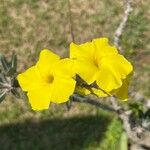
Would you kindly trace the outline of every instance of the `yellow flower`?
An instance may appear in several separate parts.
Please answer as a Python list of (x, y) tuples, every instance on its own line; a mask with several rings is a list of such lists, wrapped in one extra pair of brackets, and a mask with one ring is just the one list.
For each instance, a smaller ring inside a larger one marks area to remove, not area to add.
[(37, 65), (33, 66), (27, 70), (23, 73), (19, 74), (17, 78), (22, 89), (27, 92), (27, 95), (29, 99), (29, 101), (32, 107), (32, 109), (37, 110), (47, 109), (49, 106), (50, 102), (59, 103), (63, 103), (67, 101), (68, 101), (69, 97), (73, 94), (75, 86), (76, 81), (72, 78), (74, 75), (74, 73), (72, 69), (73, 62), (69, 59), (62, 59), (57, 55), (46, 49), (45, 49), (41, 51), (39, 61), (35, 64)]
[(76, 93), (83, 96), (89, 95), (91, 92), (87, 89), (85, 87), (77, 86), (75, 90)]
[(122, 86), (120, 88), (113, 90), (110, 92), (106, 92), (100, 89), (94, 88), (90, 89), (92, 90), (92, 92), (84, 87), (76, 87), (76, 90), (75, 91), (79, 94), (85, 96), (92, 94), (92, 93), (99, 97), (104, 97), (113, 96), (113, 95), (120, 99), (124, 100), (124, 101), (128, 100), (128, 93), (129, 83), (131, 75), (130, 73), (126, 78), (127, 79), (123, 79), (122, 84)]
[(111, 94), (114, 95), (120, 99), (123, 99), (124, 101), (128, 100), (128, 92), (129, 84), (132, 73), (130, 74), (125, 78), (127, 79), (123, 79), (122, 84), (123, 85), (119, 88), (115, 90), (113, 90), (112, 89)]
[(100, 39), (95, 39), (91, 42), (88, 42), (84, 44), (78, 45), (71, 43), (70, 48), (70, 58), (74, 59), (75, 63), (75, 69), (78, 75), (85, 81), (89, 84), (93, 83), (95, 80), (99, 88), (109, 93), (113, 90), (118, 89), (122, 86), (123, 80), (132, 72), (133, 68), (130, 62), (127, 61), (122, 55), (118, 54), (118, 53), (117, 49), (113, 46), (109, 45), (108, 40), (107, 38), (98, 38)]

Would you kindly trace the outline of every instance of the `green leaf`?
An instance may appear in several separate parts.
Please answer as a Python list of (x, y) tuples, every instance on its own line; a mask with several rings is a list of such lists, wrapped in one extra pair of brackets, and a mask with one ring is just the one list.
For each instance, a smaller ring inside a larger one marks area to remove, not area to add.
[(0, 76), (0, 86), (2, 86), (4, 84), (2, 78)]
[(12, 55), (11, 62), (11, 68), (15, 69), (13, 70), (16, 71), (17, 69), (17, 56), (14, 52)]
[(0, 82), (3, 84), (7, 82), (7, 80), (4, 74), (2, 72), (0, 75)]
[(6, 74), (8, 76), (13, 76), (16, 71), (14, 68), (9, 68)]
[(1, 92), (0, 95), (0, 103), (4, 100), (6, 96), (6, 92), (4, 91), (5, 92)]
[(16, 98), (20, 98), (20, 94), (16, 88), (13, 88), (11, 91), (11, 92)]
[(7, 72), (9, 68), (9, 64), (6, 59), (5, 56), (1, 55), (0, 56), (0, 61), (3, 68), (5, 72)]
[(11, 79), (11, 86), (15, 88), (16, 88), (20, 87), (17, 79), (15, 78), (17, 77), (15, 77)]

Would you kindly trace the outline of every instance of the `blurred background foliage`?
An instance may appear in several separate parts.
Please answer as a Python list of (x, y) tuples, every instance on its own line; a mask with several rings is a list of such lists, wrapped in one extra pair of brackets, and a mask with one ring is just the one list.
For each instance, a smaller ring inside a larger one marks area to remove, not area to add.
[[(64, 105), (60, 106), (52, 105), (49, 110), (47, 110), (40, 112), (34, 112), (32, 111), (28, 102), (10, 96), (0, 104), (0, 150), (6, 150), (10, 149), (14, 150), (27, 149), (38, 150), (42, 149), (71, 150), (77, 150), (81, 149), (88, 150), (109, 150), (116, 150), (123, 131), (120, 121), (118, 121), (114, 115), (96, 109), (95, 107), (84, 104), (74, 104), (71, 110), (69, 112)], [(50, 49), (64, 57), (68, 56), (69, 48), (69, 43), (72, 41), (70, 31), (68, 0), (0, 0), (0, 53), (2, 53), (9, 58), (14, 50), (17, 54), (18, 58), (18, 70), (19, 72), (34, 64), (38, 58), (39, 52), (44, 48)], [(129, 102), (133, 101), (132, 93), (137, 93), (136, 99), (140, 98), (140, 94), (144, 95), (148, 100), (150, 97), (150, 70), (150, 20), (150, 0), (134, 0), (133, 5), (133, 11), (121, 40), (121, 46), (126, 57), (133, 63), (135, 70), (130, 89), (132, 92)], [(123, 2), (116, 0), (70, 0), (71, 4), (73, 31), (76, 43), (82, 43), (97, 37), (108, 36), (113, 43), (113, 35), (118, 25), (122, 18), (123, 12)]]

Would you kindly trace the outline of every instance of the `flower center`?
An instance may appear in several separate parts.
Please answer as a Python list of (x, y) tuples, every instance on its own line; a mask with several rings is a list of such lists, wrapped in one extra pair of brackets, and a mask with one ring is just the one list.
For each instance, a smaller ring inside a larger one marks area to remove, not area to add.
[(53, 75), (49, 75), (48, 77), (47, 75), (46, 82), (48, 83), (52, 83), (54, 79)]
[(94, 61), (94, 65), (99, 68), (99, 62), (97, 58), (95, 56)]

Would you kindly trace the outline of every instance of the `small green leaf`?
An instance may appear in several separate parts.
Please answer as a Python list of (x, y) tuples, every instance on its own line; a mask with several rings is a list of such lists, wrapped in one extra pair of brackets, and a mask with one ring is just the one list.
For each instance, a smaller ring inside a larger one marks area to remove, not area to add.
[(7, 80), (4, 74), (2, 72), (0, 75), (0, 82), (3, 84), (7, 82)]
[(15, 88), (16, 88), (20, 87), (17, 79), (15, 78), (17, 77), (15, 77), (11, 79), (11, 86)]
[(14, 52), (12, 55), (11, 62), (11, 68), (15, 69), (13, 70), (16, 71), (17, 69), (17, 56)]
[(1, 77), (0, 78), (0, 86), (3, 85), (3, 81)]
[(0, 103), (4, 100), (6, 96), (6, 92), (4, 91), (5, 92), (1, 92), (0, 95)]
[(14, 68), (9, 68), (6, 74), (8, 76), (13, 76), (16, 71)]
[(16, 98), (20, 98), (20, 94), (18, 90), (15, 88), (14, 87), (11, 91), (11, 92)]
[(0, 56), (0, 61), (3, 68), (5, 72), (7, 72), (9, 68), (9, 64), (6, 59), (5, 56), (1, 55)]

